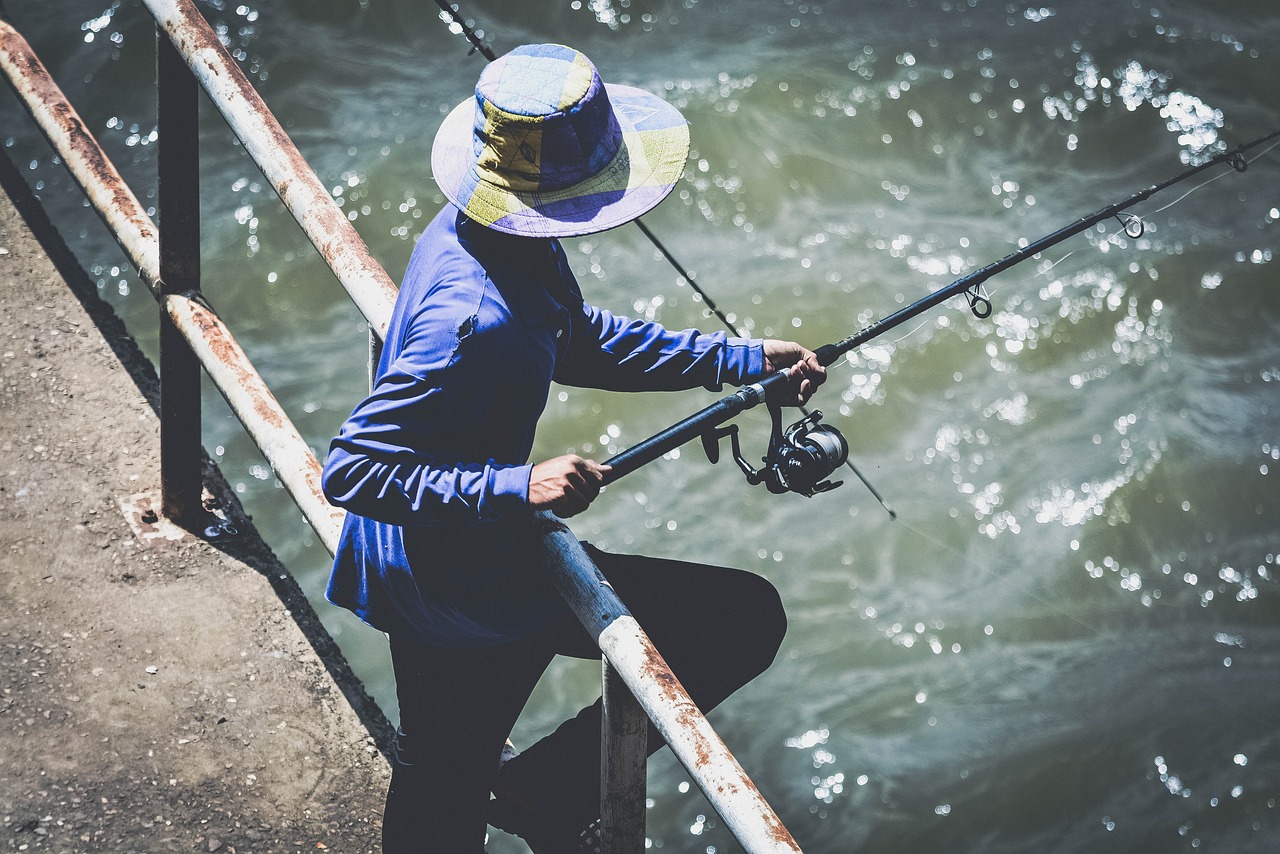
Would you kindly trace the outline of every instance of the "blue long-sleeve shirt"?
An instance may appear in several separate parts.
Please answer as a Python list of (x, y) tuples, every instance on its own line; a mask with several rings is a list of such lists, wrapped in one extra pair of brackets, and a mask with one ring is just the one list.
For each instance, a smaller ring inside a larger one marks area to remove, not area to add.
[(420, 642), (456, 647), (489, 645), (530, 635), (549, 620), (558, 601), (549, 580), (527, 562), (529, 459), (537, 421), (545, 406), (551, 382), (616, 390), (667, 390), (752, 382), (764, 375), (762, 342), (688, 330), (680, 332), (614, 315), (584, 302), (558, 240), (509, 236), (483, 228), (446, 206), (418, 241), (401, 288), (371, 394), (354, 411), (331, 444), (324, 470), (325, 495), (348, 511), (326, 596), (384, 632), (409, 634)]

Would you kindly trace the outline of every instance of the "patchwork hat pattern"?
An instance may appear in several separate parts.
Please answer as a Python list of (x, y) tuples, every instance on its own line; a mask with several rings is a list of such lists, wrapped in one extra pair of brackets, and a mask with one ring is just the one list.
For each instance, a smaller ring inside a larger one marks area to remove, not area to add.
[(679, 111), (655, 95), (632, 87), (603, 84), (595, 68), (584, 54), (563, 45), (524, 45), (490, 63), (479, 78), (474, 98), (457, 106), (443, 121), (432, 148), (433, 175), (446, 196), (470, 218), (497, 231), (526, 236), (565, 237), (599, 232), (635, 219), (668, 196), (682, 173), (689, 148), (688, 126)]

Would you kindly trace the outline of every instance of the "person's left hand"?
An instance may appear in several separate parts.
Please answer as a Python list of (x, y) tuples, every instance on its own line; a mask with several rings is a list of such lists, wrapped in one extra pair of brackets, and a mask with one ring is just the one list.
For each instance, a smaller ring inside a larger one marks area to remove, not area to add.
[(764, 350), (765, 370), (770, 374), (786, 369), (790, 372), (787, 394), (780, 400), (783, 405), (798, 406), (804, 405), (812, 394), (826, 380), (826, 369), (819, 362), (815, 353), (794, 342), (766, 338), (763, 343)]

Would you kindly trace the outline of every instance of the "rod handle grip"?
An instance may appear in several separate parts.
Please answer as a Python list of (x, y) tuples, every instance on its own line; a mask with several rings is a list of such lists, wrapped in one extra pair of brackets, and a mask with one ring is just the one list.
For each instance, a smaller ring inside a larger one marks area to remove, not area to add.
[(735, 395), (722, 399), (701, 411), (604, 461), (611, 469), (603, 476), (606, 485), (658, 458), (664, 454), (698, 437), (733, 417), (745, 407), (744, 402)]

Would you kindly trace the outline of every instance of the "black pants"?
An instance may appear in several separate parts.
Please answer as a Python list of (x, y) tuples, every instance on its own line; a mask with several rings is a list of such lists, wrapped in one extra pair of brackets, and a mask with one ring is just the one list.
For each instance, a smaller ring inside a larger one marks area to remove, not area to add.
[[(383, 847), (385, 854), (483, 851), (488, 801), (503, 745), (533, 688), (555, 654), (599, 659), (600, 650), (567, 607), (551, 626), (529, 640), (481, 650), (453, 650), (430, 647), (391, 637), (391, 650), (401, 714), (396, 755), (384, 816)], [(613, 555), (588, 547), (590, 554), (701, 709), (706, 712), (773, 663), (787, 624), (778, 594), (764, 578), (743, 571), (639, 556)], [(568, 825), (582, 829), (599, 814), (600, 708), (599, 700), (503, 766), (503, 784), (536, 797)], [(650, 752), (664, 744), (651, 727)]]

